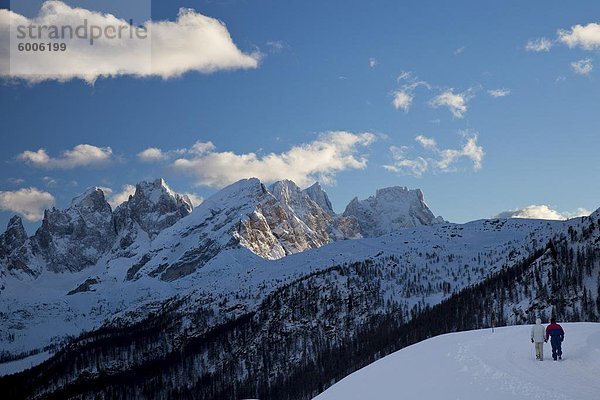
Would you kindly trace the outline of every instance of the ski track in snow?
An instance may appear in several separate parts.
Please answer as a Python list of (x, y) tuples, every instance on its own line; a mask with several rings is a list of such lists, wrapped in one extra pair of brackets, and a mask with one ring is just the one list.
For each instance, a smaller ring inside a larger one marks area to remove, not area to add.
[(383, 399), (413, 398), (418, 399), (505, 400), (509, 399), (580, 400), (597, 400), (600, 396), (600, 323), (564, 323), (565, 339), (563, 346), (564, 360), (555, 362), (551, 358), (551, 347), (549, 343), (544, 345), (544, 362), (535, 361), (534, 348), (529, 339), (531, 326), (518, 326), (499, 328), (493, 333), (489, 329), (442, 335), (408, 347), (378, 361), (348, 376), (314, 399), (316, 400)]

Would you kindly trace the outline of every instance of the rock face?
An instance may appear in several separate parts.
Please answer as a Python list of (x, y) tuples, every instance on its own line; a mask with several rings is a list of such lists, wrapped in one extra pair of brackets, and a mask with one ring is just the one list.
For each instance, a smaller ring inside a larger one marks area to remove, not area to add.
[(10, 221), (6, 232), (0, 236), (0, 262), (8, 271), (15, 270), (36, 276), (44, 269), (54, 272), (75, 272), (96, 264), (103, 257), (110, 254), (112, 257), (136, 255), (135, 248), (142, 244), (146, 244), (164, 230), (191, 213), (193, 208), (188, 198), (172, 191), (161, 178), (152, 182), (142, 182), (137, 185), (135, 194), (113, 212), (100, 188), (91, 188), (81, 195), (74, 198), (68, 208), (61, 210), (55, 208), (45, 211), (42, 225), (31, 238), (28, 238), (19, 217), (13, 217)]
[(424, 225), (430, 225), (445, 222), (441, 217), (435, 217), (424, 201), (423, 193), (420, 189), (410, 190), (405, 187), (391, 187), (377, 190), (376, 194), (365, 200), (359, 200), (355, 198), (349, 203), (344, 212), (343, 216), (356, 218), (360, 227), (360, 232), (363, 237), (375, 237), (390, 233), (396, 230)]
[(64, 210), (53, 209), (46, 210), (41, 228), (39, 228), (32, 239), (35, 253), (40, 254), (46, 262), (47, 269), (54, 272), (79, 271), (89, 266), (94, 265), (105, 252), (112, 247), (115, 235), (112, 223), (112, 210), (105, 198), (103, 191), (98, 188), (92, 188), (74, 199), (69, 207)]
[(163, 179), (158, 179), (152, 182), (142, 182), (137, 184), (135, 192), (128, 200), (115, 209), (113, 217), (114, 230), (118, 237), (115, 251), (123, 256), (128, 248), (141, 236), (148, 240), (152, 240), (163, 230), (171, 226), (179, 220), (192, 212), (193, 208), (191, 202), (187, 196), (176, 193), (170, 189)]
[(335, 215), (332, 205), (330, 201), (326, 192), (322, 188), (319, 183), (320, 182), (316, 182), (312, 185), (303, 191), (317, 204), (321, 207), (321, 209), (331, 215)]
[(9, 221), (6, 232), (0, 235), (0, 264), (4, 264), (9, 272), (14, 270), (23, 272), (30, 275), (37, 275), (38, 271), (35, 270), (30, 266), (32, 257), (31, 246), (29, 239), (22, 223), (22, 219), (17, 216), (13, 216)]
[[(153, 276), (159, 276), (164, 280), (172, 280), (186, 275), (201, 267), (225, 248), (245, 247), (260, 257), (268, 259), (277, 259), (312, 248), (321, 246), (331, 241), (329, 234), (330, 224), (332, 217), (324, 211), (305, 193), (291, 181), (276, 182), (269, 189), (256, 178), (252, 178), (239, 181), (221, 190), (206, 200), (190, 215), (159, 235), (153, 243), (153, 250), (143, 257), (148, 261), (127, 275), (134, 280), (139, 270)], [(178, 243), (183, 254), (173, 257), (172, 250), (173, 243)]]
[(332, 216), (325, 211), (293, 182), (288, 179), (274, 183), (269, 189), (279, 204), (273, 204), (270, 209), (265, 206), (265, 211), (275, 236), (279, 238), (287, 254), (291, 254), (318, 247), (330, 242), (329, 232)]

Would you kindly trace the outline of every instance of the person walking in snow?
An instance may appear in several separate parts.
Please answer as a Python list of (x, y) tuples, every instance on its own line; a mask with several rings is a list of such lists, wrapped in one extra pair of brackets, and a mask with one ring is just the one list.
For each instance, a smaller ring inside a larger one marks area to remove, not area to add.
[(545, 339), (545, 327), (540, 323), (542, 322), (540, 318), (536, 318), (536, 325), (532, 326), (531, 333), (531, 342), (535, 344), (536, 360), (543, 361), (543, 346)]
[(552, 356), (554, 361), (562, 359), (562, 350), (561, 346), (564, 339), (564, 330), (560, 325), (556, 323), (556, 318), (552, 317), (551, 319), (551, 323), (547, 326), (546, 330), (545, 343), (549, 339), (551, 340), (552, 352)]

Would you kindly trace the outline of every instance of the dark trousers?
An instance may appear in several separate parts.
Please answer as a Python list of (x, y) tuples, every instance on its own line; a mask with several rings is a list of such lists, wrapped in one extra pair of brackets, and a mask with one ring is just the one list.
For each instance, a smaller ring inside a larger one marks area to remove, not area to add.
[(562, 341), (559, 335), (551, 337), (552, 356), (555, 361), (557, 358), (562, 356), (562, 350), (561, 345)]

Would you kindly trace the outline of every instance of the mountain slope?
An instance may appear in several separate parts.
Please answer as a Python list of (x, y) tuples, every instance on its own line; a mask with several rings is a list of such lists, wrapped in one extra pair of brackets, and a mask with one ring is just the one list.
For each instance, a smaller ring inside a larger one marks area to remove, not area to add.
[(590, 400), (597, 399), (600, 392), (600, 382), (597, 378), (600, 374), (600, 323), (567, 323), (562, 325), (566, 332), (563, 361), (555, 362), (549, 357), (551, 349), (549, 343), (544, 346), (546, 360), (542, 362), (536, 361), (533, 352), (533, 345), (529, 342), (530, 326), (516, 326), (497, 328), (493, 334), (490, 329), (441, 335), (410, 346), (386, 357), (348, 376), (315, 398), (315, 400), (391, 399), (406, 398), (429, 400), (444, 398), (458, 398), (466, 400), (494, 400), (567, 399)]

